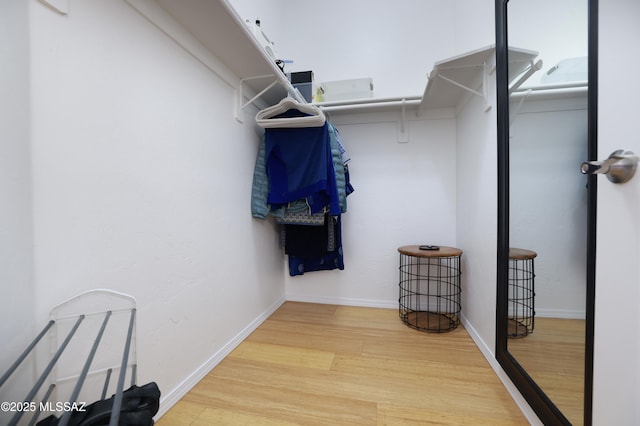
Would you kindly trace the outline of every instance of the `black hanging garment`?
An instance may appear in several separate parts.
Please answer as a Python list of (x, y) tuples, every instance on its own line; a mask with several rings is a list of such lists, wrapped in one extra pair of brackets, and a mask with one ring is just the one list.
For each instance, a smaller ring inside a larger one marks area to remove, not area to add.
[(295, 226), (298, 228), (322, 228), (325, 239), (321, 241), (319, 237), (312, 245), (309, 241), (305, 242), (298, 233), (299, 229), (291, 229), (292, 225), (285, 225), (285, 249), (290, 238), (297, 242), (296, 243), (306, 244), (310, 247), (305, 250), (309, 250), (313, 247), (314, 252), (308, 253), (298, 252), (288, 253), (289, 273), (291, 276), (302, 275), (306, 272), (340, 269), (338, 270), (344, 270), (344, 265), (341, 234), (341, 216), (334, 217), (327, 214), (324, 227), (305, 226)]

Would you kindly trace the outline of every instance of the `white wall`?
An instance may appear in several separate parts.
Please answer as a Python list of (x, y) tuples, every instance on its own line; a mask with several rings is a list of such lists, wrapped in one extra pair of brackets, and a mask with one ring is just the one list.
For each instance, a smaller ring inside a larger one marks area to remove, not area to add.
[[(476, 96), (470, 96), (458, 115), (456, 123), (457, 142), (456, 147), (457, 184), (456, 191), (457, 208), (456, 213), (457, 245), (465, 251), (463, 257), (462, 296), (463, 314), (468, 324), (474, 328), (479, 342), (489, 354), (493, 353), (495, 344), (496, 268), (495, 258), (497, 238), (496, 207), (497, 203), (496, 156), (497, 150), (495, 125), (496, 121), (495, 106), (485, 112), (482, 99)], [(465, 0), (456, 2), (456, 43), (462, 52), (495, 43), (494, 26), (494, 6), (492, 1)], [(495, 105), (495, 84), (490, 77), (489, 104)]]
[[(34, 336), (35, 293), (33, 279), (31, 200), (31, 174), (29, 132), (29, 60), (28, 47), (29, 43), (27, 3), (19, 0), (0, 2), (0, 78), (0, 284), (2, 291), (0, 302), (0, 340), (2, 348), (0, 352), (0, 370), (5, 370)], [(0, 389), (0, 400), (7, 401)], [(27, 375), (29, 370), (21, 370)]]
[(525, 1), (510, 1), (509, 6), (509, 45), (517, 47), (536, 51), (540, 54), (537, 58), (543, 60), (543, 68), (529, 79), (523, 86), (539, 84), (544, 81), (547, 71), (564, 59), (587, 56), (588, 42), (588, 9), (587, 0), (565, 0), (560, 2), (552, 0), (536, 0), (535, 2)]
[(423, 119), (418, 120), (414, 111), (410, 111), (409, 130), (410, 139), (408, 143), (398, 143), (398, 113), (334, 115), (332, 120), (338, 128), (351, 157), (350, 173), (355, 192), (348, 197), (348, 212), (342, 216), (345, 271), (316, 272), (294, 277), (286, 277), (287, 299), (334, 303), (397, 307), (398, 293), (398, 246), (410, 244), (433, 244), (455, 246), (456, 238), (455, 209), (456, 170), (455, 165), (455, 120), (450, 110), (426, 113)]
[(454, 34), (453, 38), (455, 55), (465, 52), (475, 50), (481, 47), (487, 46), (495, 44), (495, 30), (494, 26), (495, 2), (488, 0), (456, 0), (452, 2), (454, 10)]
[[(26, 284), (13, 296), (20, 316), (42, 323), (52, 305), (91, 287), (107, 287), (134, 295), (138, 300), (140, 381), (157, 380), (164, 394), (181, 392), (194, 374), (200, 374), (239, 332), (286, 295), (291, 298), (388, 306), (397, 305), (397, 245), (427, 242), (463, 248), (463, 313), (489, 354), (495, 346), (495, 249), (496, 237), (495, 108), (484, 114), (479, 99), (473, 98), (455, 119), (450, 111), (432, 112), (409, 121), (410, 142), (397, 143), (397, 113), (333, 116), (353, 158), (352, 177), (356, 191), (349, 199), (349, 211), (344, 217), (345, 271), (316, 272), (293, 278), (288, 277), (272, 223), (250, 218), (249, 197), (257, 137), (250, 123), (241, 126), (232, 119), (233, 89), (167, 38), (123, 2), (74, 1), (69, 16), (58, 15), (35, 0), (29, 3), (30, 16), (15, 3), (2, 9), (16, 25), (6, 30), (24, 46), (31, 37), (29, 59), (19, 54), (10, 72), (23, 87), (13, 97), (19, 108), (3, 108), (3, 120), (8, 109), (19, 116), (7, 128), (32, 144), (1, 146), (17, 185), (0, 184), (2, 198), (16, 203), (7, 222), (19, 224), (0, 247), (5, 252), (34, 238), (35, 258), (26, 244), (7, 274), (7, 280), (19, 278)], [(373, 76), (378, 96), (421, 94), (433, 62), (493, 43), (493, 1), (468, 0), (453, 2), (406, 0), (382, 12), (368, 2), (323, 2), (321, 7), (284, 0), (269, 2), (234, 0), (242, 17), (261, 17), (266, 34), (273, 38), (282, 57), (296, 60), (290, 70), (314, 69), (317, 81)], [(28, 91), (25, 70), (31, 70), (32, 112), (22, 95)], [(22, 324), (11, 320), (2, 337), (19, 334)], [(399, 18), (411, 31), (392, 30)], [(1, 90), (16, 89), (2, 80)]]
[(455, 28), (454, 24), (454, 2), (435, 0), (402, 0), (394, 2), (392, 8), (387, 2), (373, 2), (365, 0), (327, 0), (319, 2), (288, 0), (278, 0), (266, 2), (257, 0), (231, 0), (232, 4), (243, 19), (261, 18), (263, 31), (275, 44), (276, 50), (281, 58), (294, 60), (293, 64), (285, 66), (287, 71), (313, 70), (316, 82), (373, 77), (375, 97), (421, 95), (427, 82), (426, 76), (436, 61), (461, 53), (454, 49)]
[[(517, 115), (513, 113), (510, 130), (510, 245), (535, 251), (538, 255), (535, 260), (535, 310), (537, 316), (563, 318), (585, 318), (586, 288), (586, 261), (585, 257), (587, 217), (587, 178), (580, 173), (580, 165), (587, 157), (587, 102), (586, 93), (577, 97), (540, 100), (526, 99)], [(514, 113), (518, 109), (518, 101), (513, 101), (510, 107)]]
[[(343, 216), (345, 271), (315, 272), (301, 277), (287, 278), (287, 297), (291, 299), (397, 306), (397, 247), (406, 244), (430, 243), (456, 246), (456, 186), (458, 179), (456, 168), (456, 121), (451, 111), (441, 111), (419, 118), (410, 115), (410, 143), (397, 144), (397, 113), (361, 114), (333, 114), (332, 120), (338, 127), (352, 156), (351, 173), (356, 192), (349, 198), (349, 212)], [(291, 70), (313, 69), (317, 81), (335, 80), (371, 76), (376, 84), (375, 96), (400, 96), (408, 94), (422, 94), (427, 82), (426, 76), (435, 62), (493, 43), (493, 2), (452, 2), (403, 0), (390, 9), (387, 4), (372, 5), (370, 1), (326, 2), (317, 5), (286, 0), (274, 4), (249, 0), (234, 0), (233, 4), (241, 16), (248, 19), (260, 18), (264, 32), (273, 40), (280, 57), (296, 59)], [(492, 300), (487, 309), (492, 313), (496, 302)], [(494, 330), (492, 321), (484, 328)], [(315, 36), (299, 36), (308, 33)]]
[[(184, 381), (195, 380), (243, 329), (284, 300), (284, 283), (281, 254), (273, 249), (278, 240), (271, 222), (254, 222), (249, 209), (251, 183), (258, 138), (251, 123), (240, 124), (233, 119), (234, 90), (122, 1), (91, 0), (71, 3), (70, 14), (61, 16), (37, 1), (29, 1), (29, 19), (21, 7), (10, 11), (30, 33), (20, 33), (21, 50), (14, 73), (30, 71), (31, 94), (23, 79), (12, 82), (21, 90), (12, 99), (30, 98), (32, 182), (28, 180), (28, 129), (23, 113), (26, 103), (16, 101), (18, 121), (13, 130), (21, 142), (2, 147), (2, 157), (10, 166), (12, 186), (2, 179), (2, 197), (15, 201), (15, 211), (2, 221), (18, 227), (9, 237), (16, 247), (16, 270), (1, 278), (25, 285), (26, 293), (15, 291), (16, 309), (26, 308), (22, 318), (33, 316), (42, 327), (52, 306), (83, 291), (94, 288), (107, 288), (129, 294), (137, 298), (139, 382), (157, 381), (165, 397), (184, 390)], [(29, 219), (32, 213), (34, 238), (33, 291), (29, 291)], [(3, 337), (22, 330), (21, 317), (10, 319)], [(34, 194), (31, 214), (29, 200), (30, 191)], [(13, 302), (3, 296), (3, 308)], [(20, 54), (30, 57), (29, 68)], [(8, 250), (3, 238), (2, 254)]]
[(463, 313), (468, 323), (472, 326), (488, 350), (493, 353), (495, 345), (495, 309), (496, 303), (497, 197), (496, 152), (495, 107), (484, 113), (482, 99), (474, 97), (459, 114), (457, 124), (457, 156), (458, 184), (456, 189), (457, 201), (457, 231), (458, 245), (465, 251), (463, 264), (463, 284), (462, 293)]

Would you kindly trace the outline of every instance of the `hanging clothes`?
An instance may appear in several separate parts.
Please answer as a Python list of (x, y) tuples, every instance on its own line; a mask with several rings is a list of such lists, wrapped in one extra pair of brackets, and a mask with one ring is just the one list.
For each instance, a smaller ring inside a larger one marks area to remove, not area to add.
[[(302, 275), (307, 272), (338, 269), (339, 270), (344, 270), (344, 262), (342, 246), (341, 223), (341, 216), (329, 217), (329, 221), (326, 229), (333, 228), (332, 233), (333, 237), (329, 236), (331, 232), (327, 230), (327, 244), (331, 243), (333, 246), (331, 251), (327, 250), (324, 254), (320, 255), (306, 257), (304, 256), (288, 255), (289, 276), (295, 276)], [(332, 238), (334, 238), (333, 242), (328, 241)], [(289, 228), (284, 232), (289, 233)]]
[[(309, 119), (314, 107), (305, 104), (299, 109), (290, 107), (296, 103), (289, 99), (258, 113), (256, 120), (265, 130), (264, 138), (260, 144), (254, 170), (251, 200), (251, 210), (254, 217), (263, 219), (270, 215), (275, 217), (277, 223), (282, 224), (281, 245), (289, 259), (289, 272), (291, 276), (301, 275), (306, 272), (335, 269), (344, 269), (341, 229), (341, 215), (347, 211), (346, 197), (353, 192), (347, 164), (350, 159), (337, 130), (332, 124), (319, 116)], [(305, 128), (297, 119), (308, 120), (304, 123), (314, 123)], [(269, 121), (274, 119), (282, 125)]]
[[(293, 224), (285, 225), (285, 237), (284, 242), (285, 254), (304, 258), (319, 257), (323, 256), (332, 250), (335, 245), (333, 242), (335, 233), (330, 216), (325, 215), (325, 219), (321, 226), (314, 226)], [(332, 241), (328, 241), (331, 233)]]
[[(289, 203), (303, 198), (307, 200), (311, 214), (318, 213), (328, 206), (330, 213), (336, 215), (340, 214), (340, 210), (335, 172), (333, 165), (328, 126), (326, 122), (322, 127), (298, 128), (268, 128), (265, 132), (265, 165), (269, 183), (267, 202), (275, 208), (284, 207)], [(296, 111), (286, 113), (289, 117)]]
[[(266, 153), (265, 139), (263, 138), (260, 143), (254, 169), (251, 199), (251, 209), (253, 217), (263, 219), (270, 215), (276, 217), (279, 223), (291, 223), (284, 217), (290, 216), (309, 214), (309, 206), (306, 199), (295, 200), (283, 207), (275, 207), (269, 204), (267, 200), (269, 191), (269, 178), (266, 171)], [(347, 163), (350, 159), (335, 127), (328, 121), (331, 152), (341, 214), (347, 212), (347, 196), (355, 191), (350, 182), (350, 177)], [(316, 225), (323, 223), (325, 217), (320, 212), (318, 221), (314, 221)]]

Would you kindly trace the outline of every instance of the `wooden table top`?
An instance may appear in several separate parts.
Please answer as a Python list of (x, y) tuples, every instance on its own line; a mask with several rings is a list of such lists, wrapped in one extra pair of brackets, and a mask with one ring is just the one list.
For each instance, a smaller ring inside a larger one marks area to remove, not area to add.
[(508, 254), (509, 259), (514, 259), (521, 260), (532, 259), (536, 257), (537, 253), (533, 251), (525, 249), (517, 248), (510, 248), (509, 251), (509, 256)]
[(398, 252), (402, 254), (417, 257), (429, 258), (434, 257), (454, 257), (461, 256), (463, 252), (460, 249), (451, 247), (439, 246), (439, 248), (434, 250), (424, 250), (420, 249), (420, 245), (406, 245), (398, 248)]

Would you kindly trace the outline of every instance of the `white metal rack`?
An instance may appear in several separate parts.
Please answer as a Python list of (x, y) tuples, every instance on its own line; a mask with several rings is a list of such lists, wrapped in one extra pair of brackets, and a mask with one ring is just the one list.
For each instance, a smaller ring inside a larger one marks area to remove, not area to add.
[(32, 375), (37, 377), (26, 395), (16, 395), (13, 399), (18, 405), (12, 414), (5, 422), (9, 425), (31, 425), (51, 413), (61, 415), (58, 425), (67, 425), (73, 409), (59, 410), (55, 407), (73, 407), (76, 403), (81, 411), (84, 405), (115, 395), (109, 424), (114, 426), (118, 424), (124, 389), (136, 384), (137, 365), (135, 324), (136, 314), (136, 303), (133, 297), (113, 291), (99, 289), (83, 293), (58, 305), (51, 310), (50, 320), (38, 335), (0, 378), (0, 388), (15, 381), (24, 382)]

